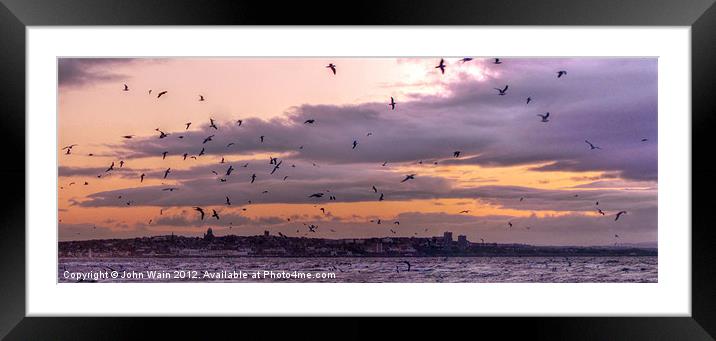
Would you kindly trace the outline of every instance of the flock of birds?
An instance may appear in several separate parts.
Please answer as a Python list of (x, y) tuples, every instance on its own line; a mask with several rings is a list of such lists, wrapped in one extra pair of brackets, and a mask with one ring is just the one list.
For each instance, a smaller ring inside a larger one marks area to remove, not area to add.
[[(204, 145), (211, 142), (216, 135), (212, 134), (204, 138), (202, 144), (200, 152), (196, 155), (189, 155), (189, 153), (184, 153), (182, 157), (184, 161), (188, 157), (195, 159), (205, 154), (205, 149)], [(270, 167), (269, 175), (272, 175), (278, 171), (283, 164), (283, 160), (279, 160), (278, 158), (270, 157), (269, 163)], [(227, 179), (235, 169), (232, 165), (230, 165), (219, 179), (220, 182), (227, 182)], [(206, 212), (204, 208), (195, 205), (192, 209), (198, 213), (197, 219), (204, 220), (206, 216)], [(444, 75), (448, 66), (443, 58), (439, 62), (434, 68)], [(324, 192), (319, 192), (308, 195), (308, 199), (321, 199), (331, 191), (327, 190)], [(506, 85), (501, 88), (494, 87), (498, 96), (506, 96), (510, 85)], [(157, 128), (153, 130), (158, 133), (157, 139), (165, 139), (172, 135)], [(100, 174), (96, 177), (100, 179), (103, 175), (108, 174), (115, 170), (116, 163), (113, 161), (102, 175)], [(71, 144), (63, 148), (65, 155), (71, 155), (74, 147), (78, 146), (78, 144)], [(209, 123), (208, 128), (217, 131), (219, 130), (217, 123), (213, 118), (209, 118)], [(307, 232), (315, 233), (318, 228), (316, 224), (302, 224), (307, 228)], [(550, 118), (550, 112), (536, 115), (541, 118), (541, 122), (548, 123)], [(401, 183), (416, 179), (417, 174), (406, 174), (400, 182)], [(331, 63), (326, 66), (333, 75), (337, 75), (337, 64)], [(387, 104), (391, 110), (396, 110), (397, 103), (394, 97), (390, 97), (390, 101)], [(614, 214), (614, 221), (617, 221), (628, 212), (624, 210), (620, 210)], [(584, 140), (590, 150), (600, 150), (601, 148), (588, 140)], [(567, 71), (563, 70), (556, 71), (556, 78), (559, 79), (567, 75)], [(599, 207), (599, 202), (596, 202), (596, 213), (602, 216), (608, 215)], [(215, 209), (211, 209), (211, 213), (210, 218), (220, 219), (220, 215)], [(252, 184), (257, 180), (257, 173), (252, 173), (247, 181)], [(171, 173), (171, 168), (165, 168), (162, 179), (167, 179)], [(158, 92), (156, 98), (159, 99), (168, 94), (168, 90), (163, 90)], [(350, 150), (355, 150), (359, 145), (358, 140), (354, 140), (350, 145)], [(307, 119), (302, 123), (306, 125), (312, 125), (316, 123), (316, 119)], [(500, 65), (504, 62), (499, 58), (493, 58), (492, 64)], [(462, 64), (470, 62), (474, 58), (466, 57), (459, 60)], [(162, 191), (173, 192), (179, 188), (174, 187), (162, 188)], [(453, 158), (459, 158), (462, 152), (458, 150), (452, 152)], [(232, 202), (229, 196), (225, 195), (225, 205), (231, 206)], [(198, 94), (198, 101), (203, 102), (207, 100), (203, 94)], [(380, 192), (377, 200), (381, 201), (385, 200), (385, 193)], [(144, 181), (146, 174), (143, 173), (138, 176), (140, 184)], [(127, 139), (132, 139), (137, 135), (124, 135), (120, 138)], [(259, 143), (264, 143), (266, 136), (262, 135), (258, 137)], [(184, 124), (186, 132), (190, 127), (193, 122), (186, 122)], [(161, 153), (162, 160), (166, 159), (169, 152), (165, 151)], [(124, 84), (122, 91), (128, 92), (131, 88), (126, 84)], [(533, 101), (532, 97), (527, 97), (525, 101), (527, 106)], [(332, 193), (328, 197), (331, 202), (338, 199)], [(375, 219), (369, 221), (378, 224), (382, 224), (382, 219)], [(239, 119), (234, 122), (238, 126), (242, 126), (243, 120)], [(372, 185), (372, 190), (375, 194), (379, 193), (379, 189)], [(118, 167), (122, 168), (126, 162), (119, 160)], [(507, 224), (509, 229), (515, 226), (510, 220)], [(462, 210), (459, 214), (468, 214), (470, 210)], [(321, 207), (320, 211), (327, 215), (325, 208)], [(220, 164), (226, 164), (225, 159), (222, 157)], [(392, 223), (399, 226), (400, 222), (396, 220)], [(126, 201), (127, 206), (131, 205), (133, 201)], [(220, 175), (217, 171), (211, 171), (215, 175)], [(248, 162), (241, 167), (248, 168)], [(184, 135), (180, 135), (176, 138), (183, 139)], [(525, 197), (520, 197), (519, 201), (524, 201)], [(394, 234), (398, 233), (395, 230), (389, 229)], [(647, 138), (642, 138), (641, 141), (646, 142)], [(229, 143), (226, 147), (229, 147), (235, 143)], [(160, 215), (162, 215), (164, 209), (160, 209)], [(382, 166), (387, 166), (387, 161), (382, 164)], [(284, 176), (283, 181), (287, 180), (288, 176)], [(151, 88), (147, 94), (152, 95)], [(526, 226), (525, 229), (529, 230), (532, 227)], [(616, 233), (613, 237), (620, 238)], [(373, 134), (369, 132), (366, 136), (370, 136)], [(95, 156), (89, 152), (88, 156)], [(121, 194), (117, 199), (122, 199)], [(300, 229), (295, 232), (300, 234)], [(251, 199), (247, 203), (252, 204)], [(266, 194), (268, 190), (261, 193)], [(154, 220), (150, 219), (149, 224)], [(418, 162), (422, 165), (422, 160)], [(314, 162), (313, 166), (318, 166)], [(88, 181), (83, 184), (88, 185)], [(286, 219), (290, 222), (290, 217)], [(70, 186), (75, 184), (73, 181)], [(281, 233), (280, 236), (286, 236)], [(299, 149), (303, 149), (302, 145)], [(297, 167), (293, 165), (290, 167)]]

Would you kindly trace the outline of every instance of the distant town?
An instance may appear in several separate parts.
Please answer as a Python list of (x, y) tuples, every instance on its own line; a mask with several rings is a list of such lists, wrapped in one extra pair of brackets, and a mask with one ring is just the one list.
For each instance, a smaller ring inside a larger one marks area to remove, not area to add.
[(75, 241), (64, 241), (59, 243), (59, 258), (89, 258), (142, 257), (426, 257), (437, 256), (441, 257), (454, 256), (466, 257), (475, 256), (657, 256), (657, 249), (626, 246), (579, 247), (575, 246), (536, 246), (521, 244), (476, 243), (468, 241), (466, 236), (460, 235), (454, 241), (452, 232), (444, 232), (443, 236), (427, 237), (394, 237), (351, 239), (333, 239), (298, 237), (288, 237), (284, 235), (271, 235), (269, 230), (258, 236), (215, 236), (209, 228), (203, 237), (190, 237), (170, 235), (124, 239), (106, 239)]

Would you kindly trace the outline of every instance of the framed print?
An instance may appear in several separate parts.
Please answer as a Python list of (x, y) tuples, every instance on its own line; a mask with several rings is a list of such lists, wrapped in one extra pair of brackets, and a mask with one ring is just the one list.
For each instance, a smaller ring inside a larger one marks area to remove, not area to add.
[[(330, 326), (352, 338), (366, 337), (379, 323), (409, 329), (415, 320), (376, 320), (368, 317), (461, 317), (469, 325), (499, 331), (517, 323), (526, 327), (514, 337), (622, 339), (709, 339), (714, 335), (711, 233), (703, 212), (711, 185), (703, 177), (710, 124), (714, 14), (712, 2), (648, 5), (636, 1), (615, 4), (611, 12), (594, 3), (528, 4), (519, 11), (498, 4), (455, 4), (440, 15), (425, 15), (428, 3), (387, 2), (379, 10), (360, 7), (350, 15), (326, 16), (328, 8), (314, 3), (293, 14), (268, 15), (270, 9), (239, 2), (198, 9), (196, 4), (176, 2), (172, 11), (161, 11), (162, 2), (145, 2), (141, 11), (113, 2), (7, 2), (3, 8), (3, 67), (8, 107), (4, 120), (8, 164), (3, 234), (2, 333), (11, 339), (131, 338), (152, 315), (151, 330), (173, 330), (188, 317), (215, 317), (240, 329), (243, 337), (268, 333), (253, 317), (292, 317), (278, 322), (295, 331), (322, 321), (304, 317), (332, 317)], [(573, 16), (534, 16), (560, 5)], [(220, 329), (198, 328), (189, 335), (224, 335)]]

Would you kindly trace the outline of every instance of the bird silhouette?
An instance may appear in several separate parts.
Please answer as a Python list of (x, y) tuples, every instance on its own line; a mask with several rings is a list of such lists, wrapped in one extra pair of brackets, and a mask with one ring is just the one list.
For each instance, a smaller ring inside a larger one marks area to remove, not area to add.
[(325, 194), (320, 192), (318, 193), (314, 193), (308, 196), (310, 198), (322, 198), (324, 195)]
[(128, 84), (124, 84), (123, 92), (124, 91), (129, 91), (129, 89), (127, 85)]
[(205, 214), (204, 210), (200, 207), (194, 207), (192, 208), (200, 213), (200, 217), (202, 221), (203, 220), (205, 216)]
[(335, 76), (336, 74), (336, 67), (338, 67), (334, 64), (332, 63), (328, 63), (330, 64), (325, 67), (331, 69), (331, 71), (332, 71)]
[(602, 215), (603, 217), (605, 214), (601, 209), (597, 209), (598, 213)]
[(243, 122), (243, 120), (239, 119), (237, 121), (238, 126), (241, 126)]
[(508, 85), (504, 85), (506, 86), (502, 89), (498, 88), (493, 88), (498, 91), (499, 91), (498, 95), (503, 96), (505, 95), (507, 90), (508, 90), (509, 86)]
[(226, 176), (229, 176), (234, 169), (231, 164), (230, 166), (229, 164), (229, 168), (228, 166), (226, 173)]
[(453, 154), (454, 157), (457, 158), (460, 156), (461, 152), (462, 151), (454, 151)]
[(192, 124), (191, 122), (186, 122), (188, 123), (185, 123), (186, 126), (185, 130), (188, 130), (191, 124)]
[(563, 76), (567, 74), (567, 71), (561, 70), (562, 71), (558, 71), (557, 74), (557, 78), (561, 78)]
[(446, 66), (444, 62), (444, 58), (443, 60), (442, 57), (438, 65), (434, 67), (440, 69), (442, 74), (444, 74)]
[(226, 203), (229, 207), (231, 204), (231, 202), (229, 196), (226, 196)]
[(548, 112), (544, 114), (537, 114), (537, 116), (541, 117), (541, 122), (549, 122), (549, 121), (548, 117), (549, 119), (550, 113)]
[(462, 63), (468, 62), (473, 60), (473, 58), (467, 57), (463, 58), (459, 61)]
[(211, 135), (209, 136), (204, 139), (202, 144), (204, 144), (210, 141), (212, 141), (212, 140), (215, 135)]
[(379, 199), (379, 201), (383, 201), (384, 199), (384, 193), (381, 193)]
[(116, 162), (112, 162), (110, 166), (107, 168), (105, 172), (109, 172), (113, 170), (115, 163)]
[(395, 102), (393, 97), (391, 97), (391, 102), (387, 105), (391, 106), (391, 110), (395, 110), (396, 102)]
[(168, 151), (165, 151), (162, 153), (163, 157), (162, 159), (164, 160), (165, 159), (167, 154), (168, 154)]
[(200, 156), (201, 156), (205, 154), (205, 149), (203, 146), (199, 154), (197, 155)]
[(410, 175), (406, 175), (406, 177), (401, 181), (402, 182), (400, 183), (405, 182), (409, 180), (415, 179), (416, 174), (408, 174)]
[(501, 58), (494, 58), (493, 63), (494, 64), (502, 64), (501, 60), (499, 59)]
[(357, 144), (357, 140), (354, 140), (352, 144), (352, 149), (355, 149), (356, 148), (358, 143)]
[(140, 176), (140, 183), (144, 181), (143, 180), (145, 176), (145, 175), (143, 172)]
[(165, 180), (170, 172), (170, 169), (172, 168), (167, 168), (167, 169), (164, 174), (164, 177), (163, 177)]
[(373, 184), (372, 189), (373, 189), (375, 193), (377, 193), (377, 189)]
[(216, 210), (212, 209), (212, 213), (213, 212), (211, 216), (217, 219), (218, 221), (220, 218)]
[(256, 174), (255, 173), (251, 175), (251, 183), (255, 183), (254, 182), (256, 178)]
[(528, 104), (532, 101), (531, 97), (528, 97), (526, 100), (526, 104)]
[(597, 149), (601, 149), (600, 147), (596, 146), (587, 140), (585, 140), (585, 144), (586, 142), (589, 146), (591, 151), (592, 150)]
[(136, 135), (123, 135), (122, 137), (126, 139), (130, 139), (134, 137)]
[(627, 211), (620, 211), (616, 214), (614, 222), (615, 221), (617, 221), (620, 217), (621, 215), (626, 214), (627, 214)]
[(205, 101), (205, 99), (203, 95), (199, 95), (199, 101)]
[(270, 174), (274, 174), (276, 170), (278, 170), (283, 161), (284, 160), (282, 160), (275, 164), (275, 165), (273, 169)]
[(263, 135), (261, 135), (260, 138), (260, 142), (263, 143), (264, 141), (265, 136)]
[(159, 98), (166, 94), (168, 91), (161, 91), (160, 93), (159, 91), (157, 98)]
[(307, 119), (309, 120), (305, 120), (304, 123), (305, 124), (311, 124), (315, 123), (315, 120), (313, 119)]
[(209, 127), (214, 128), (216, 130), (218, 130), (218, 128), (215, 123), (215, 122), (211, 117), (210, 119), (210, 123)]

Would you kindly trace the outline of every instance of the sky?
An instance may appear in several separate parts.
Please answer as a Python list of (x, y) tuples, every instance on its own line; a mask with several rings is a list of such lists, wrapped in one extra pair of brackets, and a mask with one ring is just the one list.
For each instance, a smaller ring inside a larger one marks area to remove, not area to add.
[[(175, 58), (153, 59), (66, 58), (58, 59), (58, 211), (60, 241), (172, 234), (199, 237), (210, 227), (216, 235), (256, 235), (265, 231), (299, 237), (343, 238), (440, 236), (447, 230), (473, 241), (543, 245), (603, 245), (657, 242), (657, 58), (501, 58), (497, 65), (492, 58), (445, 57), (445, 73), (435, 67), (442, 57), (410, 58), (319, 58)], [(271, 158), (276, 158), (279, 168), (272, 174)], [(207, 212), (203, 221), (195, 206)], [(336, 64), (336, 75), (325, 66)], [(550, 114), (546, 123), (537, 115)], [(396, 103), (394, 111), (389, 104), (392, 96)], [(509, 87), (503, 96), (496, 89)], [(319, 226), (311, 233), (308, 225)]]

